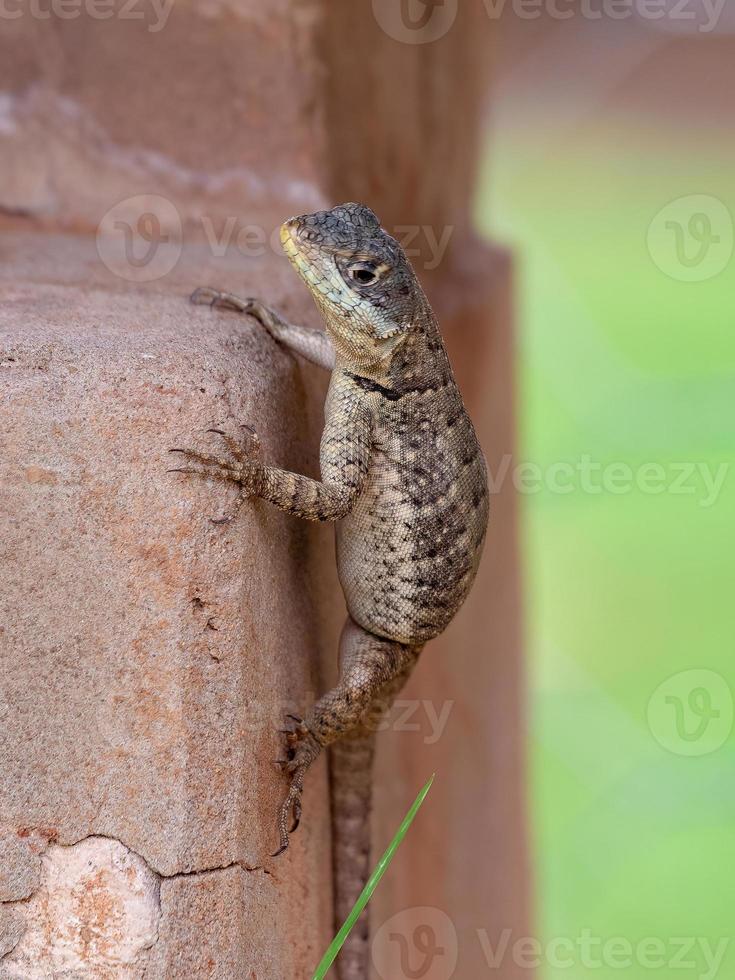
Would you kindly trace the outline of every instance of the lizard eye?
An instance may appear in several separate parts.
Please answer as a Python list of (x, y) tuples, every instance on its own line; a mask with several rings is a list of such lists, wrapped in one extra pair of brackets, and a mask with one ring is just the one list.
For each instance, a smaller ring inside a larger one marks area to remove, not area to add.
[(353, 264), (348, 270), (348, 277), (361, 285), (370, 285), (378, 281), (378, 276), (376, 268), (372, 263), (364, 262)]

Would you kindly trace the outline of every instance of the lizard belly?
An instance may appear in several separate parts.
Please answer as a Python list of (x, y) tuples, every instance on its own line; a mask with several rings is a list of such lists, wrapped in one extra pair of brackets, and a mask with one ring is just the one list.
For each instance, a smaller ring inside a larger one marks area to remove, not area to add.
[(351, 617), (367, 631), (407, 644), (424, 643), (444, 630), (467, 596), (478, 566), (487, 524), (488, 500), (485, 462), (470, 426), (460, 452), (434, 444), (412, 453), (395, 446), (375, 453), (366, 483), (353, 510), (337, 527), (337, 555), (340, 578)]

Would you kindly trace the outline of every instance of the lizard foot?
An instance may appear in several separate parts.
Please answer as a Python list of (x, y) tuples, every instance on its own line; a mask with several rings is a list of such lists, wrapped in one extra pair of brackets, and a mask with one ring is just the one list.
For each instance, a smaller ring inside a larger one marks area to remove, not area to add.
[(199, 287), (190, 295), (190, 301), (196, 305), (207, 305), (213, 308), (220, 308), (234, 310), (241, 313), (249, 313), (254, 305), (259, 302), (250, 298), (242, 299), (228, 292), (217, 290), (211, 287)]
[[(285, 851), (289, 844), (289, 835), (295, 831), (299, 824), (302, 810), (301, 797), (305, 775), (307, 771), (320, 752), (321, 747), (304, 721), (292, 715), (286, 716), (295, 723), (295, 727), (283, 730), (286, 741), (286, 759), (277, 762), (283, 771), (291, 776), (291, 782), (288, 794), (280, 809), (278, 821), (280, 837), (280, 846), (273, 856), (277, 856)], [(289, 820), (291, 820), (291, 826), (289, 830)]]
[(205, 286), (197, 288), (190, 296), (190, 301), (196, 305), (205, 305), (216, 308), (231, 310), (254, 317), (276, 340), (280, 331), (287, 329), (288, 325), (278, 313), (254, 297), (241, 298), (231, 293)]
[(239, 491), (235, 507), (230, 514), (222, 518), (212, 519), (212, 523), (219, 525), (229, 524), (236, 518), (241, 506), (246, 499), (258, 494), (263, 474), (263, 468), (260, 458), (261, 449), (257, 434), (248, 426), (242, 425), (247, 435), (245, 447), (220, 428), (206, 430), (221, 437), (230, 453), (230, 457), (222, 457), (194, 449), (170, 448), (169, 453), (182, 455), (188, 463), (199, 464), (169, 469), (168, 472), (183, 473), (189, 475), (197, 475), (224, 482), (232, 482), (238, 485)]

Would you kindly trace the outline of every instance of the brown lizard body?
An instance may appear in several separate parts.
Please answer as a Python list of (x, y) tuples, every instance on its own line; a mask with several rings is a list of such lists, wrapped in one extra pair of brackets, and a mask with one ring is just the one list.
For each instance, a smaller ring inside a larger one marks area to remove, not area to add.
[[(322, 748), (333, 744), (332, 774), (337, 925), (341, 925), (361, 891), (369, 868), (370, 780), (375, 726), (409, 675), (424, 644), (444, 630), (468, 594), (478, 566), (488, 518), (488, 492), (484, 459), (452, 373), (434, 314), (400, 245), (382, 230), (372, 210), (351, 203), (329, 211), (292, 219), (282, 227), (282, 242), (290, 260), (311, 291), (326, 323), (326, 334), (291, 325), (255, 299), (244, 300), (206, 288), (197, 290), (192, 300), (229, 307), (255, 316), (278, 341), (332, 372), (320, 452), (321, 482), (269, 466), (253, 451), (245, 452), (222, 432), (232, 456), (225, 459), (193, 450), (175, 450), (199, 466), (183, 469), (239, 484), (240, 501), (256, 495), (303, 519), (337, 522), (338, 572), (350, 614), (340, 640), (340, 680), (287, 736), (289, 757), (283, 766), (291, 778), (290, 790), (279, 817), (282, 850), (288, 846), (288, 821), (300, 819), (300, 799), (305, 773)], [(340, 980), (366, 980), (368, 969), (368, 922), (364, 917), (348, 940), (339, 959)]]

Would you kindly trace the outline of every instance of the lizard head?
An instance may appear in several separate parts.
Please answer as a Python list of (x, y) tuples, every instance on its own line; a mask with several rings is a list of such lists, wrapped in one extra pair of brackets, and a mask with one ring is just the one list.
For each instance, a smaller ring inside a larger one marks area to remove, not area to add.
[(328, 332), (338, 353), (349, 362), (365, 368), (385, 366), (421, 312), (423, 293), (407, 258), (399, 243), (383, 230), (371, 209), (350, 202), (333, 209), (293, 218), (284, 223), (281, 230), (281, 242), (291, 262), (310, 290), (324, 318)]

